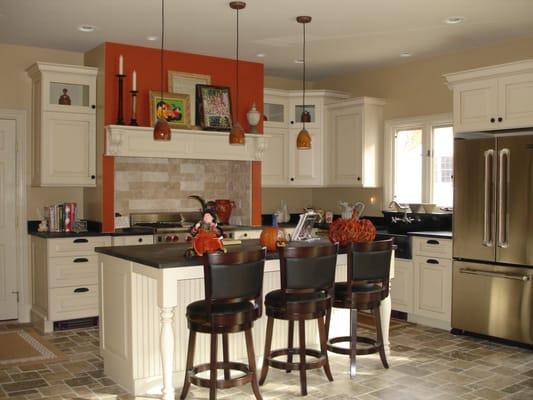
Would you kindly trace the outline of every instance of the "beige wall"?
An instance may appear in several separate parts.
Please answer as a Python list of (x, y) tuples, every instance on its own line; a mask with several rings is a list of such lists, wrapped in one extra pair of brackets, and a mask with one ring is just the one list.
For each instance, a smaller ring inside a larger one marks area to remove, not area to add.
[[(302, 81), (299, 79), (290, 79), (272, 76), (264, 76), (264, 87), (273, 89), (296, 90), (302, 90)], [(306, 89), (313, 89), (313, 82), (307, 80), (306, 85)]]
[(350, 92), (354, 97), (361, 96), (371, 96), (384, 98), (387, 102), (384, 111), (385, 119), (425, 115), (452, 112), (452, 92), (448, 89), (442, 76), (447, 73), (520, 60), (529, 58), (533, 58), (533, 36), (512, 39), (477, 48), (458, 51), (451, 53), (411, 61), (363, 71), (335, 76), (322, 80), (313, 82), (313, 89), (332, 89)]
[[(0, 44), (0, 109), (10, 109), (25, 110), (27, 114), (27, 160), (28, 182), (30, 182), (31, 168), (31, 103), (31, 80), (24, 70), (37, 61), (83, 65), (83, 54), (79, 53), (39, 48)], [(62, 202), (76, 202), (83, 211), (83, 190), (79, 188), (45, 188), (29, 187), (27, 192), (28, 200), (28, 219), (35, 219), (39, 218), (38, 211), (47, 205)]]

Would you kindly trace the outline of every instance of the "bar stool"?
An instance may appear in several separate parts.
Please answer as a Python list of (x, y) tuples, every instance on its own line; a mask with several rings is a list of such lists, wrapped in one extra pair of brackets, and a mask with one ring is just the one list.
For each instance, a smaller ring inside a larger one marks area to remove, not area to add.
[[(257, 382), (257, 377), (251, 329), (254, 323), (262, 314), (262, 291), (264, 264), (266, 249), (231, 252), (224, 254), (204, 254), (204, 271), (205, 299), (191, 303), (187, 307), (186, 315), (190, 332), (189, 337), (185, 379), (180, 398), (185, 400), (191, 384), (210, 388), (209, 399), (216, 399), (216, 389), (227, 388), (250, 383), (257, 400), (262, 399)], [(243, 331), (245, 335), (248, 358), (248, 364), (229, 361), (228, 334)], [(210, 334), (210, 362), (193, 366), (196, 334), (198, 332)], [(217, 361), (217, 334), (222, 334), (223, 362)], [(234, 378), (230, 377), (230, 370), (242, 371), (244, 375)], [(217, 372), (220, 368), (224, 370), (224, 378), (217, 381)], [(199, 377), (198, 374), (205, 371), (210, 371), (209, 379)]]
[[(334, 245), (323, 246), (291, 247), (279, 247), (281, 289), (270, 292), (265, 297), (266, 316), (268, 315), (263, 365), (259, 385), (265, 384), (269, 366), (289, 372), (293, 370), (299, 370), (301, 394), (307, 395), (307, 387), (306, 370), (319, 368), (323, 367), (329, 381), (333, 381), (327, 354), (327, 332), (324, 317), (329, 321), (333, 296), (333, 287), (335, 276), (336, 261), (338, 246)], [(287, 320), (289, 325), (288, 336), (288, 347), (271, 351), (271, 347), (274, 319)], [(313, 349), (307, 349), (305, 343), (305, 320), (317, 319), (320, 341), (320, 351)], [(299, 324), (299, 348), (293, 348), (294, 324), (297, 320)], [(276, 360), (275, 357), (287, 355), (287, 361)], [(293, 355), (299, 355), (299, 362), (292, 362)], [(306, 361), (306, 356), (315, 357), (313, 361)]]
[[(387, 297), (389, 292), (389, 281), (391, 257), (393, 248), (393, 239), (380, 241), (352, 243), (348, 246), (347, 253), (348, 262), (347, 271), (347, 281), (343, 283), (336, 283), (333, 307), (350, 309), (350, 336), (337, 337), (328, 339), (328, 350), (340, 354), (348, 354), (350, 358), (350, 378), (356, 377), (356, 355), (372, 354), (379, 352), (382, 363), (385, 368), (389, 368), (384, 348), (379, 309), (381, 301)], [(375, 318), (376, 339), (357, 335), (357, 314), (359, 310), (371, 310)], [(349, 342), (350, 346), (346, 348), (333, 345), (342, 342)], [(363, 348), (357, 348), (358, 341), (370, 345)]]

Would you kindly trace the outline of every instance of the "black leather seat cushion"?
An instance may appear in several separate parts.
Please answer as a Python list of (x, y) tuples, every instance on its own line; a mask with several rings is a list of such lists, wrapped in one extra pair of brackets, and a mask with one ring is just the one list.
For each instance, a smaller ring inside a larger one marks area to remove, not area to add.
[[(361, 284), (357, 285), (352, 285), (352, 292), (379, 292), (383, 289), (380, 285), (374, 284)], [(347, 293), (347, 283), (335, 283), (335, 298), (341, 299), (346, 297)]]
[[(220, 315), (227, 315), (251, 312), (256, 311), (257, 309), (256, 305), (250, 302), (246, 301), (244, 302), (225, 304), (219, 304), (213, 305), (211, 310), (213, 314)], [(207, 306), (205, 300), (201, 300), (188, 304), (186, 312), (188, 317), (194, 319), (207, 319)]]
[(326, 297), (325, 293), (321, 291), (320, 292), (302, 293), (293, 293), (285, 295), (282, 290), (277, 290), (269, 292), (266, 296), (265, 301), (266, 306), (280, 307), (288, 303), (301, 303), (310, 302), (318, 300), (325, 299)]

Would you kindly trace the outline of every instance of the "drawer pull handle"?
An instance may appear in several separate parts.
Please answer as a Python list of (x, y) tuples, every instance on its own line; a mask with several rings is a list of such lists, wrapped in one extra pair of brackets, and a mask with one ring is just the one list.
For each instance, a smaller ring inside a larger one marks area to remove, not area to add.
[(73, 243), (88, 243), (88, 239), (84, 238), (77, 238), (79, 239), (75, 239), (74, 238)]
[(74, 293), (84, 293), (89, 291), (89, 289), (87, 288), (76, 288), (74, 291)]
[(437, 240), (429, 239), (431, 240), (427, 240), (426, 243), (432, 245), (438, 245), (439, 243), (439, 241)]
[(429, 259), (428, 258), (427, 263), (432, 264), (439, 264), (439, 261), (434, 259)]
[(85, 263), (89, 261), (87, 258), (76, 258), (72, 261), (75, 263)]

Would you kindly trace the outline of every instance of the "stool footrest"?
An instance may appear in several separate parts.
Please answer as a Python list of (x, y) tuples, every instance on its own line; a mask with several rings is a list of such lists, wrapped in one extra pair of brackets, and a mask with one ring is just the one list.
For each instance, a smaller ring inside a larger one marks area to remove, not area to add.
[[(356, 352), (357, 355), (364, 355), (377, 353), (382, 345), (372, 338), (361, 336), (357, 336), (357, 344), (362, 343), (369, 344), (369, 346), (362, 348), (357, 347)], [(348, 355), (350, 354), (350, 350), (351, 349), (333, 345), (336, 343), (343, 343), (352, 341), (350, 336), (342, 336), (340, 337), (330, 338), (327, 343), (327, 350), (339, 354), (343, 354)]]
[[(245, 374), (236, 378), (224, 379), (217, 379), (216, 384), (216, 388), (221, 389), (248, 384), (252, 379), (252, 374), (247, 364), (235, 362), (217, 362), (216, 365), (217, 370), (224, 369), (237, 370), (242, 372)], [(205, 363), (194, 366), (187, 374), (189, 374), (190, 382), (195, 385), (208, 388), (210, 387), (210, 378), (202, 378), (197, 376), (200, 372), (210, 371), (210, 363)]]
[[(270, 356), (267, 357), (268, 365), (274, 368), (288, 371), (295, 370), (299, 370), (301, 363), (299, 362), (289, 362), (278, 360), (273, 359), (280, 356), (286, 356), (290, 354), (299, 356), (300, 352), (300, 348), (284, 348), (271, 351)], [(321, 368), (326, 362), (326, 357), (320, 353), (320, 351), (312, 349), (305, 349), (305, 355), (316, 358), (312, 362), (306, 359), (305, 368), (306, 370), (315, 369)]]

